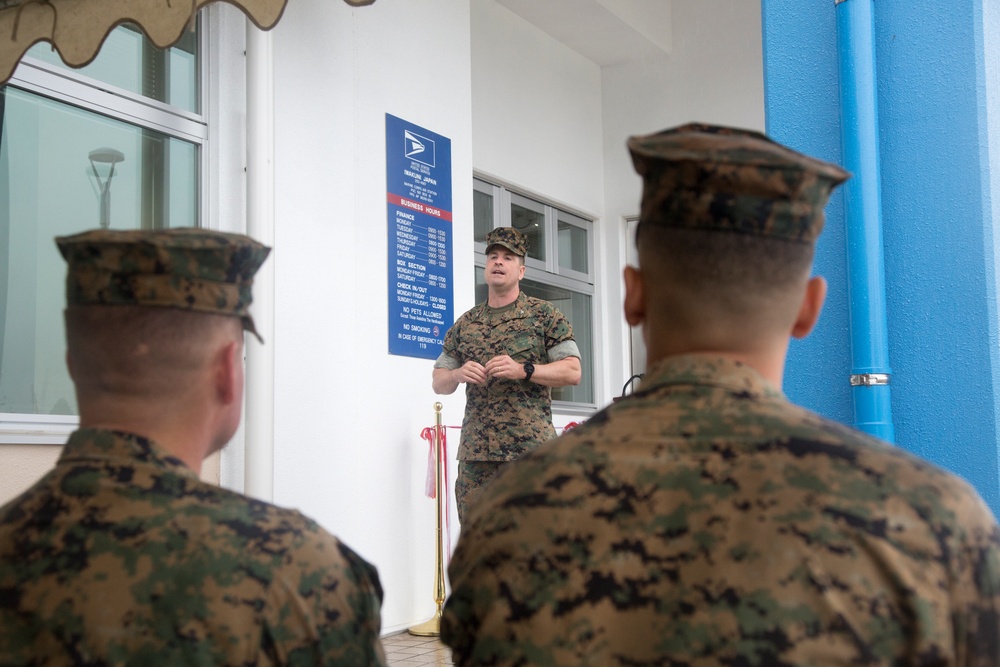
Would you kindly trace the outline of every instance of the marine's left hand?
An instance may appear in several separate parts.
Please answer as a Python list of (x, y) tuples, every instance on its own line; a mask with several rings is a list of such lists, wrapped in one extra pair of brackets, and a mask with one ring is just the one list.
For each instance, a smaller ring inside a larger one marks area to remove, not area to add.
[(499, 355), (489, 360), (485, 365), (487, 377), (515, 380), (523, 380), (526, 376), (522, 363), (516, 361), (507, 355)]

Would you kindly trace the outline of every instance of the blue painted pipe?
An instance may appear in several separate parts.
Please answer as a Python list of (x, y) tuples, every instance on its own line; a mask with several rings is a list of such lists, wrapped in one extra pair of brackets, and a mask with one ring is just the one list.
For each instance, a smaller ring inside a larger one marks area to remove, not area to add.
[(836, 5), (837, 23), (837, 44), (840, 72), (841, 129), (844, 167), (854, 175), (843, 187), (846, 207), (846, 229), (852, 365), (851, 378), (856, 428), (891, 442), (894, 441), (890, 386), (891, 370), (889, 365), (880, 191), (881, 192), (874, 36), (874, 0), (838, 0)]

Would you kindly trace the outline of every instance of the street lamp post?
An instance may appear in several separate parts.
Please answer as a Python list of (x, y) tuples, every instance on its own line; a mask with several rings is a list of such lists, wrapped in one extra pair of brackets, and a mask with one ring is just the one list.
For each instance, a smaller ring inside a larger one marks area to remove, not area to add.
[[(124, 154), (120, 151), (110, 148), (99, 148), (90, 152), (88, 157), (100, 191), (100, 228), (105, 229), (110, 228), (110, 188), (116, 164), (124, 160)], [(109, 165), (107, 178), (102, 181), (97, 165)]]

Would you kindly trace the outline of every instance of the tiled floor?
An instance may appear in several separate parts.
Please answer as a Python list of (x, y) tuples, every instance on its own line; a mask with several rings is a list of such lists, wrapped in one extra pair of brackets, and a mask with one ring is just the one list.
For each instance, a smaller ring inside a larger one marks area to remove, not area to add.
[(382, 638), (383, 645), (389, 667), (430, 667), (449, 666), (453, 665), (451, 650), (435, 637), (418, 637), (405, 632)]

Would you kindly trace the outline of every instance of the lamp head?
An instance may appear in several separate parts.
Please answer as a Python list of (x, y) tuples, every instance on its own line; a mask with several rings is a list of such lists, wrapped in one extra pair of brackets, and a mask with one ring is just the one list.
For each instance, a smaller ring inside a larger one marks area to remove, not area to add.
[(122, 152), (112, 148), (98, 148), (90, 152), (88, 156), (91, 162), (110, 164), (113, 165), (124, 160), (124, 155)]

